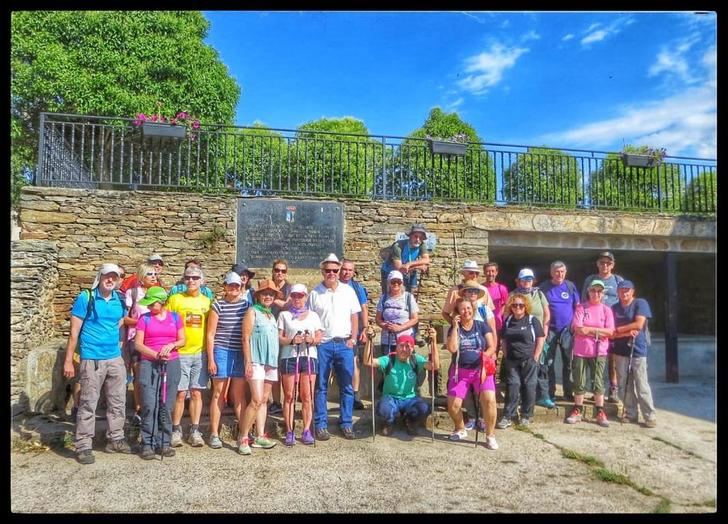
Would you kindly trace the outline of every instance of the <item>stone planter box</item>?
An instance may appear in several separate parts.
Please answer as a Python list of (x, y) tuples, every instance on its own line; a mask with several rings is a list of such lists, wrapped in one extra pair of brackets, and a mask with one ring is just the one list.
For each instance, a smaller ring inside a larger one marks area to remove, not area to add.
[(156, 137), (154, 138), (175, 139), (183, 139), (186, 135), (186, 127), (182, 125), (174, 125), (170, 124), (145, 122), (142, 126), (142, 133), (145, 138)]
[(467, 143), (450, 142), (446, 141), (431, 140), (429, 141), (431, 152), (434, 154), (439, 154), (456, 155), (461, 156), (466, 154), (467, 148)]
[(622, 158), (623, 164), (627, 167), (654, 167), (660, 164), (662, 162), (654, 158), (653, 156), (637, 154), (623, 153)]

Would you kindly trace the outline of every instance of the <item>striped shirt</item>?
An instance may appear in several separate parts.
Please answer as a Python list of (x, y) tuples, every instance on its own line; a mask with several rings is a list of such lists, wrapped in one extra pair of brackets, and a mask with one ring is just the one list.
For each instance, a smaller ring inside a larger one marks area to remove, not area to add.
[(214, 344), (216, 348), (222, 348), (233, 351), (242, 351), (242, 326), (243, 318), (250, 305), (247, 299), (244, 298), (231, 304), (223, 299), (213, 301), (212, 308), (218, 315), (218, 321), (214, 339)]

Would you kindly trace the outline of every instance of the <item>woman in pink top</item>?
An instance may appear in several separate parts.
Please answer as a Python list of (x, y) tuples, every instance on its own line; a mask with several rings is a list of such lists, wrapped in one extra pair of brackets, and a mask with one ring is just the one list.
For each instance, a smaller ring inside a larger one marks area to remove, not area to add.
[(612, 310), (601, 302), (606, 284), (600, 280), (596, 279), (591, 282), (588, 289), (588, 301), (580, 304), (576, 308), (572, 322), (572, 328), (574, 332), (573, 359), (572, 369), (574, 382), (574, 400), (575, 404), (570, 415), (566, 418), (565, 422), (570, 424), (579, 423), (582, 419), (583, 398), (586, 391), (587, 377), (587, 368), (593, 378), (593, 388), (595, 408), (596, 423), (603, 427), (608, 427), (609, 423), (603, 408), (604, 400), (604, 374), (607, 358), (609, 340), (614, 330), (614, 320)]
[[(141, 386), (142, 408), (141, 436), (142, 440), (141, 458), (149, 460), (154, 458), (156, 452), (165, 456), (172, 456), (176, 453), (170, 446), (172, 431), (171, 413), (177, 397), (177, 389), (181, 374), (178, 349), (185, 345), (184, 325), (180, 316), (175, 312), (166, 311), (165, 304), (168, 297), (164, 288), (156, 286), (148, 289), (144, 298), (139, 301), (141, 305), (149, 308), (149, 312), (141, 316), (136, 324), (135, 347), (140, 354), (139, 373), (139, 382)], [(162, 368), (166, 368), (167, 377), (166, 382), (166, 403), (162, 402), (165, 392), (161, 391)]]

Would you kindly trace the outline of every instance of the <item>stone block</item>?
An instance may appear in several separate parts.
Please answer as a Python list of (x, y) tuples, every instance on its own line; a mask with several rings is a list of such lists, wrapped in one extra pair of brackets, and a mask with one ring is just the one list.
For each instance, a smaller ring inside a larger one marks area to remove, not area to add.
[(26, 360), (27, 364), (26, 386), (25, 390), (31, 411), (42, 412), (46, 413), (55, 409), (60, 409), (65, 406), (66, 380), (63, 376), (63, 361), (65, 357), (65, 340), (59, 338), (37, 347), (29, 349)]
[(76, 222), (76, 217), (74, 214), (62, 212), (44, 211), (37, 211), (35, 210), (22, 208), (20, 215), (20, 222), (23, 223), (58, 224), (67, 224)]

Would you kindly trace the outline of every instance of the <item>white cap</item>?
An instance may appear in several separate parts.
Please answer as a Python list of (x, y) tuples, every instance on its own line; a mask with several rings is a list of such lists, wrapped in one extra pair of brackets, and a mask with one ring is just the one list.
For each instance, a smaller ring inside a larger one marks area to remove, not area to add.
[(149, 262), (153, 262), (158, 261), (163, 263), (163, 259), (160, 255), (155, 253), (155, 254), (150, 255), (147, 260)]
[(298, 283), (293, 285), (290, 290), (290, 294), (294, 293), (298, 293), (308, 295), (307, 289), (305, 285), (303, 284)]
[(394, 279), (403, 280), (403, 276), (401, 272), (396, 270), (394, 270), (389, 273), (387, 277), (387, 281), (393, 280)]
[(320, 265), (321, 269), (327, 263), (334, 263), (340, 266), (341, 266), (341, 263), (338, 258), (334, 253), (330, 253), (323, 261), (321, 261)]
[(241, 286), (242, 286), (242, 280), (239, 274), (231, 271), (227, 273), (224, 279), (224, 283), (227, 284), (237, 284)]
[(517, 279), (521, 279), (530, 278), (535, 278), (534, 274), (532, 270), (528, 268), (524, 268), (519, 271)]
[(461, 271), (472, 271), (480, 273), (480, 268), (475, 260), (465, 260), (461, 269)]
[(96, 289), (99, 284), (101, 276), (111, 273), (115, 273), (119, 277), (122, 273), (121, 269), (115, 264), (111, 263), (103, 263), (100, 267), (98, 272), (92, 285), (92, 289)]

